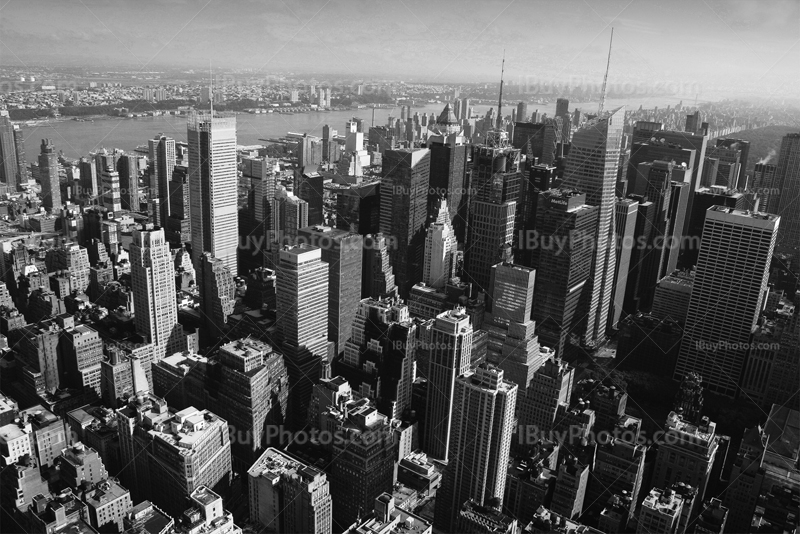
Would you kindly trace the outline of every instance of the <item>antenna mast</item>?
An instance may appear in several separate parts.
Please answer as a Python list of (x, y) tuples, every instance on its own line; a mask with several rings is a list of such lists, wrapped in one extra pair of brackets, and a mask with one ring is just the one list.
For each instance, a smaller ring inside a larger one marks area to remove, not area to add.
[(500, 129), (502, 125), (502, 115), (501, 111), (502, 107), (503, 83), (504, 69), (504, 62), (505, 50), (504, 48), (501, 70), (501, 76), (499, 97), (498, 108), (498, 114), (496, 122), (496, 128)]
[(212, 71), (211, 60), (209, 60), (209, 66), (210, 86), (209, 90), (210, 100), (210, 115), (213, 120), (213, 100), (214, 96), (213, 91), (213, 75)]
[(605, 72), (602, 88), (601, 98), (599, 108), (598, 115), (602, 114), (603, 111), (606, 92), (608, 74), (610, 67), (610, 62), (611, 54), (613, 39), (613, 34), (614, 28), (612, 27), (607, 64), (607, 68)]

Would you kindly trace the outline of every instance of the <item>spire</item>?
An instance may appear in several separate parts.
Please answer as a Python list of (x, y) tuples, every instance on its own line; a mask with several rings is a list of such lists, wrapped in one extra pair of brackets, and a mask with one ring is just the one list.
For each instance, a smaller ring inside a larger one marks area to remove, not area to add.
[(503, 85), (504, 65), (505, 57), (504, 59), (505, 53), (504, 49), (501, 70), (501, 75), (499, 96), (498, 109), (498, 114), (496, 124), (497, 129), (500, 129), (502, 125), (502, 105)]
[(601, 98), (599, 107), (598, 116), (602, 114), (603, 110), (606, 93), (607, 81), (610, 64), (611, 52), (613, 40), (613, 27), (612, 27), (607, 64), (607, 68), (604, 77), (601, 94)]
[(210, 115), (213, 120), (213, 100), (214, 96), (213, 89), (213, 76), (211, 64), (211, 60), (209, 60), (209, 65), (210, 87), (209, 93), (210, 101)]

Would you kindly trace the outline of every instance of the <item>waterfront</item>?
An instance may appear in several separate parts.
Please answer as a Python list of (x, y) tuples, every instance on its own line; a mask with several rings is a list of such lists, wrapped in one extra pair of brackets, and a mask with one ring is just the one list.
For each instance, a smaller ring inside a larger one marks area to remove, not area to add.
[[(27, 152), (32, 155), (36, 155), (42, 138), (50, 138), (57, 149), (70, 158), (78, 158), (102, 147), (132, 150), (157, 134), (163, 133), (180, 141), (186, 141), (186, 116), (163, 115), (155, 117), (131, 118), (104, 117), (89, 121), (64, 120), (40, 122), (33, 126), (22, 125)], [(239, 145), (254, 145), (266, 143), (260, 139), (281, 137), (290, 132), (322, 135), (322, 127), (326, 124), (343, 133), (346, 122), (353, 117), (361, 117), (368, 126), (372, 124), (372, 108), (341, 111), (296, 113), (237, 114), (237, 138)], [(673, 97), (656, 97), (649, 99), (639, 97), (635, 100), (610, 99), (606, 101), (606, 109), (624, 105), (636, 110), (641, 104), (646, 107), (676, 105), (680, 99)], [(400, 107), (390, 108), (375, 108), (374, 113), (374, 125), (385, 125), (389, 116), (400, 118)], [(439, 114), (444, 106), (444, 102), (412, 107), (412, 112)], [(547, 104), (528, 104), (528, 113), (538, 110), (551, 116), (555, 113), (555, 101)], [(597, 102), (587, 103), (570, 103), (570, 109), (580, 108), (586, 112), (597, 111)], [(487, 105), (474, 106), (474, 113), (483, 116), (491, 106)], [(505, 102), (503, 114), (509, 114), (514, 102)]]

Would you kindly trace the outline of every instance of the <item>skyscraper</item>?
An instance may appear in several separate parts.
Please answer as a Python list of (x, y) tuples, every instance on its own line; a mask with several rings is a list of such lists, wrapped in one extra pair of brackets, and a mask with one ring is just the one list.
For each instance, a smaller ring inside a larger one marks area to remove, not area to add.
[(0, 114), (0, 182), (7, 184), (9, 192), (13, 192), (17, 191), (18, 175), (19, 172), (16, 151), (14, 128), (7, 111), (3, 110)]
[(491, 283), (485, 319), (482, 328), (488, 332), (487, 360), (504, 371), (507, 380), (519, 386), (521, 391), (527, 388), (535, 372), (543, 363), (535, 330), (536, 323), (531, 319), (536, 271), (530, 268), (508, 263), (500, 263), (492, 267)]
[(449, 214), (458, 239), (464, 240), (466, 228), (468, 200), (466, 193), (467, 171), (467, 153), (469, 148), (458, 119), (451, 110), (448, 104), (439, 116), (428, 140), (428, 146), (431, 152), (429, 202), (429, 215), (436, 216), (436, 202), (439, 197), (446, 197)]
[(48, 139), (43, 139), (41, 143), (41, 152), (38, 159), (39, 163), (39, 177), (41, 188), (42, 204), (51, 210), (61, 208), (61, 195), (59, 175), (59, 167), (58, 158), (53, 143)]
[(597, 239), (591, 275), (591, 297), (589, 301), (587, 326), (584, 336), (584, 342), (592, 346), (605, 338), (612, 298), (612, 290), (615, 267), (615, 188), (621, 147), (625, 108), (621, 107), (588, 123), (574, 134), (564, 173), (564, 187), (571, 187), (587, 193), (587, 204), (599, 207)]
[(431, 153), (429, 149), (401, 149), (399, 150), (387, 150), (383, 157), (380, 195), (381, 199), (381, 218), (380, 227), (381, 233), (395, 237), (395, 246), (389, 250), (391, 261), (401, 298), (407, 298), (412, 286), (422, 280), (425, 234)]
[(121, 209), (132, 211), (140, 211), (140, 199), (139, 190), (137, 157), (133, 154), (122, 154), (117, 161), (117, 170), (119, 177), (119, 183), (121, 198)]
[(152, 231), (134, 231), (132, 244), (130, 246), (131, 280), (135, 309), (134, 320), (137, 332), (156, 346), (156, 360), (181, 349), (182, 328), (177, 321), (177, 304), (175, 294), (174, 270), (168, 243), (165, 238), (164, 231), (159, 229)]
[(361, 296), (361, 284), (363, 253), (363, 237), (357, 233), (321, 226), (310, 226), (300, 230), (298, 236), (304, 243), (321, 248), (321, 260), (329, 265), (329, 277), (327, 302), (328, 308), (328, 339), (335, 344), (337, 355), (345, 351), (345, 343), (350, 339), (353, 322)]
[(233, 275), (237, 275), (238, 216), (237, 211), (237, 186), (236, 117), (213, 116), (206, 113), (195, 113), (190, 116), (188, 125), (190, 212), (193, 262), (198, 265), (203, 252), (209, 252), (215, 257), (223, 261)]
[(289, 411), (292, 422), (301, 427), (305, 424), (313, 385), (329, 365), (328, 335), (328, 316), (327, 309), (329, 265), (321, 260), (321, 249), (307, 245), (285, 247), (280, 251), (276, 290), (277, 294), (277, 326), (286, 360), (291, 390), (289, 401)]
[(439, 314), (428, 327), (424, 337), (430, 358), (427, 376), (429, 384), (425, 413), (423, 437), (424, 441), (423, 449), (430, 456), (443, 460), (448, 460), (451, 441), (451, 429), (453, 421), (453, 404), (456, 379), (469, 369), (472, 346), (473, 329), (470, 318), (462, 307)]
[(364, 239), (364, 245), (361, 294), (362, 298), (370, 297), (377, 298), (383, 295), (397, 292), (395, 281), (394, 271), (390, 261), (389, 250), (394, 241), (389, 242), (382, 233), (374, 235), (366, 235)]
[(754, 168), (753, 187), (756, 191), (760, 200), (759, 205), (759, 210), (768, 213), (777, 213), (780, 194), (776, 194), (776, 178), (777, 166), (773, 164), (761, 163), (757, 163)]
[(202, 288), (200, 293), (202, 317), (207, 333), (213, 340), (219, 337), (226, 331), (227, 317), (233, 313), (235, 302), (235, 293), (236, 289), (232, 274), (222, 261), (206, 252), (202, 254), (198, 274), (198, 278)]
[(438, 492), (434, 520), (435, 525), (444, 532), (454, 532), (461, 506), (470, 499), (486, 504), (493, 498), (503, 499), (518, 389), (517, 385), (505, 380), (503, 370), (484, 364), (456, 379), (453, 399), (451, 448), (451, 458), (445, 470), (441, 487)]
[(170, 207), (168, 199), (170, 194), (169, 187), (169, 182), (172, 178), (173, 171), (176, 165), (176, 150), (175, 139), (160, 134), (148, 141), (149, 157), (149, 198), (157, 198), (161, 200), (158, 216), (163, 220), (162, 224), (166, 225), (166, 219), (170, 213)]
[(676, 380), (693, 371), (702, 375), (710, 391), (729, 396), (736, 395), (751, 335), (763, 307), (769, 275), (769, 269), (776, 241), (780, 220), (778, 216), (734, 209), (721, 206), (713, 206), (707, 212), (683, 339), (674, 375)]
[(532, 266), (538, 272), (533, 311), (533, 318), (537, 323), (538, 334), (543, 344), (555, 349), (558, 355), (562, 356), (571, 336), (582, 336), (587, 328), (587, 317), (591, 283), (590, 279), (599, 207), (586, 205), (586, 194), (578, 191), (563, 189), (551, 189), (540, 194), (536, 214), (536, 238), (529, 243), (520, 243), (520, 249), (532, 248)]
[(436, 218), (428, 227), (425, 243), (425, 251), (422, 282), (429, 286), (436, 288), (442, 288), (452, 278), (454, 270), (455, 256), (457, 249), (457, 245), (455, 233), (451, 223), (447, 200), (441, 199), (438, 205), (438, 210)]
[(782, 141), (777, 164), (776, 178), (777, 186), (780, 190), (780, 200), (777, 213), (781, 216), (782, 221), (781, 230), (779, 234), (779, 250), (797, 251), (800, 243), (800, 212), (797, 208), (796, 202), (800, 196), (800, 132), (785, 135)]
[(268, 532), (292, 534), (330, 534), (332, 530), (332, 501), (326, 474), (322, 471), (273, 448), (269, 448), (248, 470), (250, 517)]

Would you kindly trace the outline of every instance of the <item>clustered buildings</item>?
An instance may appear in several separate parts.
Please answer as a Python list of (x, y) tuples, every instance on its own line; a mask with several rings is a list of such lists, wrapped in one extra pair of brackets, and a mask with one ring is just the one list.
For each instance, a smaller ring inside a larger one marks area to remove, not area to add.
[[(37, 160), (28, 167), (19, 127), (0, 115), (3, 212), (17, 233), (0, 241), (0, 327), (2, 360), (0, 438), (3, 522), (25, 531), (225, 534), (244, 531), (287, 533), (578, 532), (783, 532), (796, 530), (800, 482), (796, 383), (800, 337), (796, 289), (772, 278), (777, 260), (788, 270), (800, 259), (800, 217), (791, 204), (800, 187), (800, 133), (785, 136), (776, 166), (759, 163), (752, 177), (747, 171), (749, 143), (724, 137), (712, 145), (700, 112), (688, 116), (683, 131), (666, 130), (662, 122), (630, 119), (622, 108), (584, 116), (560, 98), (554, 118), (529, 115), (523, 102), (507, 118), (499, 108), (476, 120), (468, 99), (455, 96), (438, 116), (413, 113), (410, 106), (373, 129), (354, 117), (340, 134), (326, 125), (322, 137), (292, 135), (297, 150), (291, 161), (277, 161), (258, 149), (237, 146), (235, 117), (209, 111), (189, 115), (186, 144), (159, 133), (139, 153), (103, 149), (74, 163), (59, 158), (52, 140), (42, 139)], [(664, 349), (650, 371), (681, 386), (658, 443), (647, 438), (642, 419), (629, 412), (625, 389), (608, 381), (579, 380), (575, 357), (603, 347), (618, 334), (618, 357), (648, 366), (647, 340)], [(737, 451), (703, 411), (703, 391), (734, 399), (741, 391), (771, 413), (745, 433)], [(319, 106), (330, 106), (330, 89), (319, 88)]]

